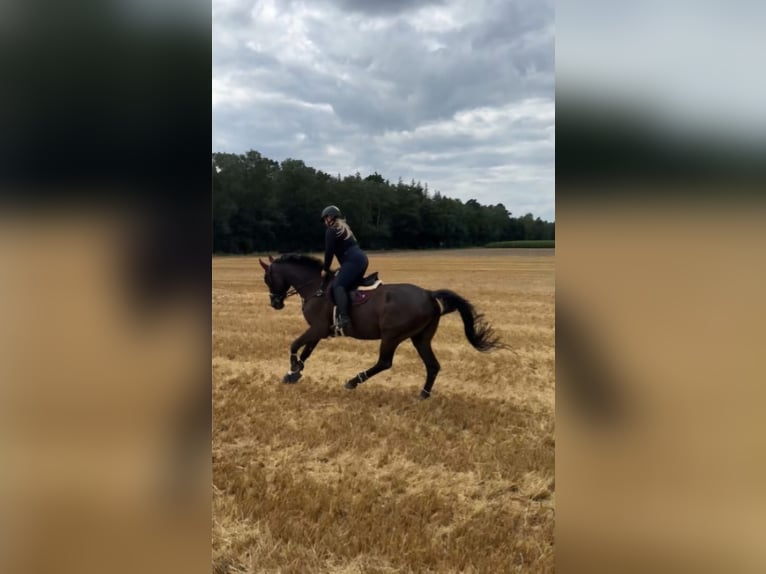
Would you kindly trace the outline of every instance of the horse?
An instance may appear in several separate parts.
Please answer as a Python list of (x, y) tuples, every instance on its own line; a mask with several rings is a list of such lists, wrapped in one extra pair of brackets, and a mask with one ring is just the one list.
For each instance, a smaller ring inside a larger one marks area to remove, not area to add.
[[(344, 335), (363, 340), (380, 340), (379, 357), (374, 366), (360, 372), (346, 382), (344, 387), (350, 391), (380, 372), (391, 368), (396, 348), (407, 339), (411, 340), (426, 368), (426, 380), (418, 398), (428, 399), (441, 366), (434, 354), (431, 344), (442, 316), (457, 310), (462, 319), (467, 340), (477, 351), (486, 352), (506, 347), (469, 301), (452, 291), (445, 289), (431, 291), (412, 284), (383, 284), (368, 293), (370, 298), (363, 304), (350, 307), (350, 324), (344, 331)], [(310, 327), (290, 344), (290, 369), (283, 379), (283, 383), (296, 383), (301, 377), (305, 364), (320, 340), (336, 335), (333, 326), (333, 304), (330, 294), (331, 272), (323, 281), (322, 274), (323, 263), (316, 258), (302, 254), (290, 253), (275, 258), (269, 257), (269, 262), (258, 259), (264, 271), (264, 281), (269, 289), (270, 303), (275, 310), (283, 310), (286, 297), (297, 294), (301, 297), (303, 315)]]

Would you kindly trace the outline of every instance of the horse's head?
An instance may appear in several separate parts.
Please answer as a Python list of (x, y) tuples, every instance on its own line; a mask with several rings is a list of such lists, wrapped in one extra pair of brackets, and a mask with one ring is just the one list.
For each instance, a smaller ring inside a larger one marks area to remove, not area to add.
[(297, 294), (303, 289), (319, 279), (323, 263), (319, 260), (309, 256), (298, 254), (283, 254), (277, 259), (269, 258), (269, 264), (259, 259), (260, 264), (265, 271), (264, 280), (269, 289), (272, 307), (279, 310), (283, 308), (285, 298), (291, 295)]
[(290, 285), (280, 272), (279, 267), (273, 264), (274, 259), (269, 255), (269, 264), (266, 263), (259, 258), (259, 262), (264, 270), (264, 281), (269, 289), (270, 301), (273, 308), (279, 310), (284, 308), (284, 300)]

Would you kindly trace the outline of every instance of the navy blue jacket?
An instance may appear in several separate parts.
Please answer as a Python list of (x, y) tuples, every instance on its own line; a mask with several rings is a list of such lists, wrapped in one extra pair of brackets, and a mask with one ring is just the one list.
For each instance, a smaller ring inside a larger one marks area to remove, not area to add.
[(342, 237), (338, 235), (339, 230), (334, 227), (328, 227), (326, 231), (325, 242), (324, 270), (329, 271), (332, 264), (333, 256), (337, 257), (342, 266), (344, 262), (344, 257), (348, 250), (355, 246), (359, 246), (352, 234), (350, 237)]

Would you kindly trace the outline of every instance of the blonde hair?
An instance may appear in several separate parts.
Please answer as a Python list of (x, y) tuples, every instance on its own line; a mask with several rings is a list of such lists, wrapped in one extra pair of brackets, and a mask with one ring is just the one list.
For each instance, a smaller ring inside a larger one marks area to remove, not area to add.
[(347, 238), (355, 240), (355, 237), (351, 229), (346, 220), (338, 217), (335, 220), (332, 225), (337, 230), (335, 234), (339, 237)]

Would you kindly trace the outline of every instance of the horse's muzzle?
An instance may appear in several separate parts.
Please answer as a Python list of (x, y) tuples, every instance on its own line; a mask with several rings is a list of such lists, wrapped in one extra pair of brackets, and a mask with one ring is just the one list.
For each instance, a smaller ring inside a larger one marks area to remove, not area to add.
[(281, 310), (284, 306), (284, 296), (281, 296), (270, 293), (270, 297), (271, 305), (275, 310)]

